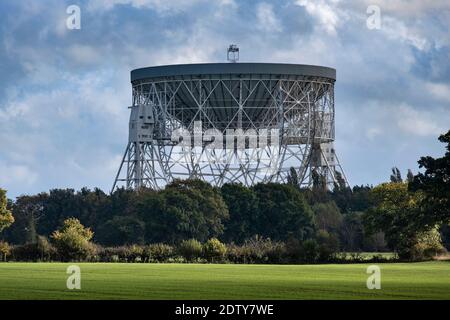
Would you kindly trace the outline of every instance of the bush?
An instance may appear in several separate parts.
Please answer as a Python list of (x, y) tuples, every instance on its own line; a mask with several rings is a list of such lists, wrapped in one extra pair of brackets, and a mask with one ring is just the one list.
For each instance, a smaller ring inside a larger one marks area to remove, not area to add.
[(289, 238), (286, 244), (286, 249), (288, 258), (290, 263), (316, 263), (320, 258), (321, 251), (320, 250), (320, 246), (315, 239), (308, 239), (302, 242), (295, 238)]
[(0, 261), (2, 260), (6, 262), (6, 261), (7, 256), (9, 256), (11, 252), (11, 248), (9, 244), (7, 242), (1, 241), (0, 242)]
[(249, 239), (245, 240), (243, 247), (245, 255), (245, 260), (249, 263), (263, 263), (268, 260), (267, 253), (268, 249), (271, 245), (271, 239), (266, 239), (257, 235)]
[(281, 242), (274, 242), (270, 239), (261, 237), (257, 235), (246, 240), (243, 245), (239, 249), (235, 245), (231, 250), (230, 257), (237, 254), (241, 257), (236, 256), (231, 258), (234, 260), (240, 260), (240, 263), (281, 263), (285, 262), (286, 258), (286, 246)]
[(177, 250), (180, 255), (184, 257), (187, 261), (192, 261), (202, 256), (202, 244), (198, 241), (194, 239), (188, 239), (190, 240), (185, 240), (181, 242), (178, 246)]
[(54, 246), (48, 241), (46, 237), (38, 236), (37, 238), (37, 242), (33, 243), (25, 243), (27, 244), (13, 246), (11, 252), (12, 258), (16, 261), (49, 261), (58, 260), (57, 252)]
[(324, 230), (319, 230), (316, 235), (317, 239), (318, 247), (318, 260), (321, 262), (327, 262), (333, 260), (335, 256), (339, 249), (339, 240), (337, 236)]
[(248, 263), (246, 258), (246, 254), (243, 246), (240, 246), (235, 244), (231, 244), (227, 246), (227, 253), (226, 258), (229, 262), (234, 263)]
[(226, 245), (221, 242), (216, 238), (211, 238), (204, 244), (203, 249), (204, 254), (206, 259), (210, 262), (219, 262), (224, 260), (225, 255), (227, 251), (227, 249)]
[(174, 258), (174, 249), (172, 246), (160, 243), (156, 243), (158, 244), (151, 244), (146, 247), (146, 255), (150, 256), (150, 261), (155, 262), (164, 262), (168, 261), (169, 258)]
[(286, 247), (284, 243), (280, 242), (274, 242), (268, 249), (266, 255), (267, 253), (267, 263), (279, 264), (280, 263), (285, 263), (287, 262), (286, 251)]
[(56, 250), (54, 246), (50, 243), (46, 237), (42, 236), (38, 236), (36, 244), (39, 255), (39, 260), (42, 261), (51, 261), (52, 259), (56, 254)]
[(381, 232), (377, 232), (370, 235), (365, 235), (364, 240), (364, 245), (363, 247), (364, 251), (377, 252), (385, 252), (389, 250), (386, 243), (384, 233), (380, 231)]
[(424, 260), (433, 258), (435, 256), (445, 253), (446, 251), (442, 243), (441, 235), (436, 228), (426, 232), (420, 233), (418, 236), (417, 243), (413, 247), (411, 251), (412, 252), (411, 257), (414, 260)]
[(309, 263), (314, 263), (318, 260), (319, 256), (319, 246), (315, 240), (313, 239), (308, 239), (303, 242), (300, 247), (300, 262)]
[(293, 237), (290, 237), (286, 242), (286, 252), (287, 258), (290, 263), (299, 263), (301, 260), (301, 250), (302, 252), (301, 246), (301, 242), (297, 239)]
[(93, 238), (93, 233), (90, 229), (83, 226), (78, 219), (70, 218), (65, 220), (62, 229), (54, 232), (51, 236), (54, 242), (61, 259), (65, 261), (74, 260), (85, 260), (95, 253), (95, 246), (89, 241)]
[(144, 247), (136, 245), (132, 245), (129, 249), (130, 254), (129, 259), (130, 262), (141, 262), (145, 259), (143, 259), (144, 251)]

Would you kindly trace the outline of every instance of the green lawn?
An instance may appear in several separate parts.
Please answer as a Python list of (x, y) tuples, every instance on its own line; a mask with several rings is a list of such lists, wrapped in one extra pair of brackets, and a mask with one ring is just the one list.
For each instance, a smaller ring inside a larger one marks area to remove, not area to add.
[(394, 263), (378, 264), (381, 269), (381, 290), (367, 290), (366, 285), (366, 269), (369, 264), (325, 265), (229, 265), (188, 264), (124, 264), (80, 263), (81, 273), (81, 290), (66, 290), (66, 267), (71, 264), (55, 263), (0, 263), (0, 299), (450, 299), (450, 262), (409, 263)]

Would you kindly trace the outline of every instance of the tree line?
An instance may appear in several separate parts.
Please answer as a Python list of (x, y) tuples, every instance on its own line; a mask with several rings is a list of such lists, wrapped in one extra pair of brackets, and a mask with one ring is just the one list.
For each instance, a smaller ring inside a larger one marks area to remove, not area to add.
[[(67, 232), (83, 233), (86, 226), (90, 233), (84, 233), (84, 237), (98, 245), (110, 247), (157, 244), (177, 246), (186, 241), (205, 243), (213, 239), (232, 245), (241, 246), (257, 237), (297, 248), (305, 244), (331, 252), (396, 251), (402, 259), (420, 259), (444, 250), (449, 245), (450, 197), (450, 132), (439, 137), (440, 141), (447, 144), (447, 151), (443, 158), (422, 157), (418, 165), (425, 170), (415, 176), (409, 171), (404, 181), (398, 168), (394, 168), (389, 182), (376, 186), (356, 186), (350, 189), (339, 178), (332, 191), (326, 189), (319, 176), (313, 176), (314, 185), (311, 189), (299, 188), (295, 171), (291, 171), (287, 184), (261, 183), (248, 188), (240, 184), (226, 184), (218, 188), (200, 180), (176, 180), (161, 190), (142, 189), (133, 191), (121, 188), (108, 195), (99, 189), (90, 190), (86, 188), (76, 191), (72, 189), (53, 189), (48, 192), (17, 197), (15, 201), (7, 200), (5, 192), (0, 189), (0, 233), (5, 242), (18, 245), (33, 244), (44, 241), (55, 244), (64, 237), (64, 225), (71, 224)], [(75, 219), (81, 227), (74, 228)]]

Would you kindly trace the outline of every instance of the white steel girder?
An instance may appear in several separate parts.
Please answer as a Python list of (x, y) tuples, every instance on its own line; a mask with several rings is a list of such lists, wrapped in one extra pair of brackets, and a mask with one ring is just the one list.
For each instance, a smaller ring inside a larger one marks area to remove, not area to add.
[[(322, 176), (328, 188), (339, 182), (336, 172), (348, 183), (334, 150), (334, 81), (311, 77), (303, 79), (256, 79), (241, 77), (227, 79), (210, 77), (209, 79), (161, 79), (133, 84), (133, 103), (130, 121), (130, 138), (112, 190), (122, 184), (131, 189), (146, 187), (157, 189), (161, 188), (174, 179), (200, 178), (216, 186), (237, 182), (248, 186), (261, 182), (286, 182), (291, 168), (295, 168), (300, 186), (312, 187), (313, 172)], [(256, 133), (259, 142), (270, 133), (270, 142), (278, 142), (253, 148), (231, 148), (225, 143), (227, 130), (241, 130), (254, 133), (246, 136), (247, 141)], [(196, 136), (205, 136), (209, 129), (224, 134), (224, 141), (215, 142), (223, 148), (212, 148), (212, 140), (196, 140)], [(181, 144), (173, 138), (178, 129), (193, 135), (193, 143)], [(323, 148), (332, 149), (326, 154)]]

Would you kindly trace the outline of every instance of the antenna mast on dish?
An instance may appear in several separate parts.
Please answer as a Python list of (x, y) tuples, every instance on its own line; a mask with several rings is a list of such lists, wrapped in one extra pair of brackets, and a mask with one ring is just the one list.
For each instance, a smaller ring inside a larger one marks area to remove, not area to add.
[(239, 62), (239, 48), (237, 45), (233, 44), (232, 44), (228, 47), (227, 52), (227, 59), (229, 62), (236, 63), (238, 60)]

